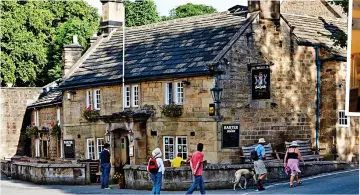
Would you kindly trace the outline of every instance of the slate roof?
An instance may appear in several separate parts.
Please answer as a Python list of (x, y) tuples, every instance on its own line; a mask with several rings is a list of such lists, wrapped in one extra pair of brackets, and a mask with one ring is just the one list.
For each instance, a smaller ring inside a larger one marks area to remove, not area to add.
[[(175, 20), (137, 27), (126, 28), (125, 80), (128, 82), (153, 78), (176, 77), (195, 75), (203, 75), (208, 73), (207, 65), (211, 64), (215, 58), (224, 48), (234, 36), (238, 35), (238, 31), (247, 27), (258, 13), (248, 14), (252, 16), (247, 18), (224, 12)], [(70, 77), (59, 85), (63, 88), (75, 88), (83, 86), (88, 86), (92, 83), (102, 84), (112, 82), (121, 82), (122, 68), (122, 30), (117, 30), (109, 40), (100, 44), (99, 46)]]
[(308, 42), (322, 44), (327, 47), (332, 49), (334, 54), (346, 57), (346, 48), (334, 47), (334, 41), (330, 39), (330, 35), (338, 33), (341, 31), (347, 33), (347, 21), (343, 19), (333, 19), (317, 17), (310, 16), (304, 15), (298, 15), (282, 13), (283, 18), (287, 21), (290, 25), (295, 27), (294, 32), (296, 37), (299, 42)]
[(30, 108), (45, 107), (47, 106), (61, 104), (62, 102), (62, 91), (58, 89), (52, 89), (44, 95), (40, 95), (40, 96), (37, 101), (32, 104), (29, 106), (27, 107)]

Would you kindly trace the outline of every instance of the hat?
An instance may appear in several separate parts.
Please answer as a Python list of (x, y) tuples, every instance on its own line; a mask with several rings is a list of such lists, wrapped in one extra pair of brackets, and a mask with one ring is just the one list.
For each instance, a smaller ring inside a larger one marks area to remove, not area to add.
[(260, 138), (258, 142), (259, 143), (266, 143), (265, 139), (264, 138)]
[(157, 148), (152, 151), (153, 158), (160, 158), (162, 155), (160, 148)]
[(297, 142), (298, 141), (292, 141), (290, 147), (298, 147), (299, 146)]

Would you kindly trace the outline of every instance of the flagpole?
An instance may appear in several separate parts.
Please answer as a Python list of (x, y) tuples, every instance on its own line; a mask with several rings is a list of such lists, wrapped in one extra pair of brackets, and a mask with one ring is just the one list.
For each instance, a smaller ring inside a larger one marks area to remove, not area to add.
[(126, 102), (125, 95), (125, 77), (124, 79), (125, 73), (125, 7), (123, 7), (123, 21), (122, 26), (123, 34), (122, 32), (123, 36), (123, 48), (122, 63), (123, 61), (122, 66), (122, 80), (123, 96), (123, 112), (125, 108), (125, 100)]

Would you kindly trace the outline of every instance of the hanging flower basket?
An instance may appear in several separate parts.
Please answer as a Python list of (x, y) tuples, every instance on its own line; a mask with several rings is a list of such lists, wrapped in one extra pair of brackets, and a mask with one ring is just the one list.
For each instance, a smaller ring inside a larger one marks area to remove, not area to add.
[(98, 120), (97, 117), (100, 116), (98, 112), (99, 111), (94, 110), (90, 107), (87, 107), (86, 109), (82, 111), (82, 117), (85, 119), (90, 122), (94, 122)]
[(37, 126), (28, 126), (26, 129), (26, 130), (25, 134), (30, 138), (34, 138), (38, 137), (39, 130)]
[(57, 124), (53, 125), (52, 126), (52, 127), (50, 131), (50, 135), (54, 137), (60, 137), (61, 133), (61, 129), (59, 125)]
[(166, 116), (169, 117), (177, 117), (181, 116), (183, 112), (182, 112), (183, 110), (181, 105), (178, 105), (173, 103), (171, 104), (165, 105), (161, 107), (162, 109), (161, 113)]

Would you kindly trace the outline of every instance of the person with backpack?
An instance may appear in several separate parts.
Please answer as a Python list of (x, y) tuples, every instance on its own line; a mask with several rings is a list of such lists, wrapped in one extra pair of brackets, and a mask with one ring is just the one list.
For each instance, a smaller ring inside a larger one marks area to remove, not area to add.
[(152, 151), (152, 158), (150, 158), (148, 163), (147, 170), (151, 175), (151, 178), (153, 182), (152, 194), (160, 194), (162, 183), (162, 178), (165, 171), (165, 169), (163, 161), (161, 157), (162, 157), (162, 154), (160, 148), (157, 148)]
[(255, 148), (254, 151), (251, 152), (251, 157), (254, 162), (254, 166), (255, 172), (258, 176), (258, 180), (256, 184), (257, 187), (259, 191), (265, 190), (265, 188), (263, 186), (262, 182), (267, 174), (267, 170), (266, 168), (263, 160), (265, 160), (265, 150), (264, 146), (266, 142), (264, 138), (260, 138), (258, 142), (258, 144)]
[(194, 153), (192, 155), (189, 161), (190, 161), (190, 165), (192, 172), (194, 176), (194, 182), (191, 187), (190, 187), (186, 193), (187, 194), (192, 194), (199, 185), (201, 194), (205, 194), (204, 181), (202, 176), (203, 172), (203, 160), (204, 154), (202, 153), (203, 149), (203, 145), (202, 143), (198, 143), (197, 147), (197, 151)]
[(101, 179), (101, 189), (111, 189), (108, 184), (110, 171), (111, 166), (110, 163), (110, 159), (109, 146), (111, 146), (107, 143), (104, 144), (104, 148), (103, 150), (100, 154), (101, 172), (102, 172)]

